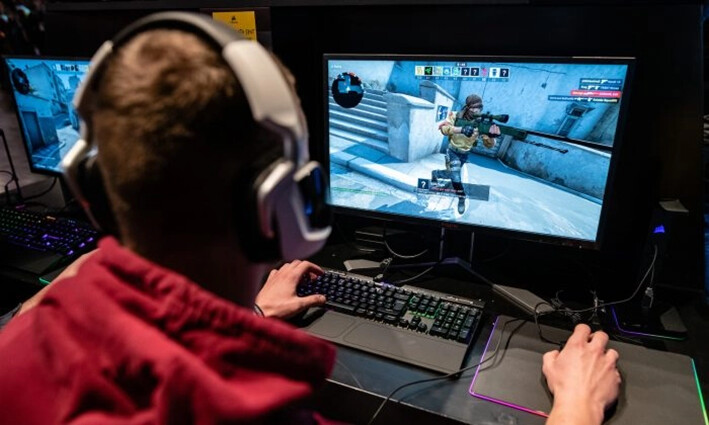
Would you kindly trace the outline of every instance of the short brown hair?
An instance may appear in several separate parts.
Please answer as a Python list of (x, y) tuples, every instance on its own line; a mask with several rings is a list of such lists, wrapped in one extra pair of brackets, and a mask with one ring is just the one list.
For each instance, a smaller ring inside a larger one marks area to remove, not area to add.
[(141, 33), (129, 41), (114, 54), (100, 79), (92, 123), (99, 150), (99, 160), (107, 191), (122, 235), (134, 239), (146, 232), (175, 229), (185, 217), (209, 221), (207, 225), (221, 226), (227, 218), (219, 214), (233, 203), (228, 182), (239, 179), (240, 173), (270, 149), (283, 149), (278, 144), (264, 139), (264, 134), (252, 120), (249, 108), (239, 83), (218, 52), (194, 35), (180, 31), (160, 29)]

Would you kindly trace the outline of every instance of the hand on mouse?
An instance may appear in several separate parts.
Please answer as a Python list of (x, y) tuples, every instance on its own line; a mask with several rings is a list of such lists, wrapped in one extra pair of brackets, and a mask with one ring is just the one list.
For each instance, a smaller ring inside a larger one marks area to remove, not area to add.
[(296, 296), (296, 288), (305, 275), (313, 278), (324, 273), (320, 267), (308, 261), (295, 260), (271, 271), (263, 287), (256, 297), (255, 303), (261, 310), (266, 317), (275, 317), (283, 319), (289, 318), (313, 306), (324, 304), (327, 299), (322, 295), (313, 295), (302, 297)]
[(605, 409), (617, 399), (621, 378), (616, 365), (618, 354), (614, 349), (606, 349), (608, 335), (602, 331), (591, 333), (591, 329), (585, 324), (576, 325), (575, 330), (562, 350), (550, 351), (543, 356), (543, 370), (548, 386), (554, 397), (554, 404), (546, 425), (572, 424), (577, 425), (593, 425), (602, 423)]

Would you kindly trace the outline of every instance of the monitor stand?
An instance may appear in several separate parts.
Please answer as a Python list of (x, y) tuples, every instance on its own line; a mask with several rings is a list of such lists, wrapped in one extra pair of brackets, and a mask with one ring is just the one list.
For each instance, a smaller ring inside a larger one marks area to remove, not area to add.
[(475, 234), (471, 231), (469, 246), (468, 259), (464, 259), (457, 256), (446, 256), (447, 228), (440, 228), (440, 237), (437, 249), (438, 255), (436, 260), (420, 262), (408, 262), (401, 264), (386, 265), (384, 261), (380, 262), (363, 259), (355, 259), (344, 261), (345, 269), (349, 272), (382, 272), (386, 270), (418, 269), (451, 268), (462, 270), (468, 274), (472, 275), (481, 281), (493, 285), (489, 280), (475, 271), (471, 264), (474, 251)]
[(5, 189), (6, 205), (13, 205), (12, 197), (9, 190), (10, 185), (14, 182), (16, 190), (15, 194), (17, 202), (21, 203), (23, 199), (17, 173), (13, 163), (8, 144), (7, 140), (5, 136), (4, 130), (0, 129), (0, 137), (2, 140), (4, 148), (10, 169), (10, 178), (5, 185)]

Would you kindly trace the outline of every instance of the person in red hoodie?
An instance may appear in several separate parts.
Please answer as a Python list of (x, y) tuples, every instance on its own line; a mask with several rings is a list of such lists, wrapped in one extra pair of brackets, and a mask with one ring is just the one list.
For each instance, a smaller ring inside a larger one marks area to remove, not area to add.
[[(67, 180), (90, 215), (110, 235), (99, 242), (99, 249), (68, 275), (50, 286), (36, 305), (12, 320), (0, 334), (0, 422), (22, 424), (304, 424), (329, 423), (326, 419), (300, 406), (322, 384), (334, 365), (334, 347), (297, 330), (282, 321), (263, 317), (285, 318), (325, 301), (321, 296), (297, 298), (294, 289), (303, 276), (321, 274), (319, 266), (293, 258), (309, 256), (322, 246), (329, 232), (317, 164), (307, 160), (307, 130), (289, 74), (256, 43), (243, 40), (231, 30), (198, 15), (168, 12), (141, 19), (101, 47), (92, 60), (91, 70), (75, 101), (82, 120), (82, 137), (65, 160)], [(617, 396), (616, 353), (605, 349), (606, 335), (580, 327), (562, 351), (547, 354), (543, 370), (557, 399), (550, 423), (599, 424), (605, 406)], [(262, 287), (263, 277), (278, 258), (292, 261), (271, 273)]]

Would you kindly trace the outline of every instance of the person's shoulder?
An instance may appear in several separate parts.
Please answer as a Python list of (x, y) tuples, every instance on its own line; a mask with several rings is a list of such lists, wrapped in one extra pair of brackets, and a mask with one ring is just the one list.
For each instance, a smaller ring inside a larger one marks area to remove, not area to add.
[[(26, 329), (29, 325), (28, 320), (29, 312), (17, 316), (8, 321), (7, 325), (0, 330), (0, 352), (6, 349), (7, 345), (13, 343), (18, 337), (27, 333)], [(7, 358), (5, 357), (0, 354), (0, 358)]]
[(35, 362), (43, 334), (37, 330), (37, 313), (34, 309), (12, 319), (0, 333), (0, 356), (3, 360), (0, 364), (0, 382), (4, 382), (2, 386), (8, 384), (9, 377), (17, 375), (27, 368), (27, 365)]
[(3, 413), (2, 423), (20, 423), (33, 424), (56, 423), (59, 405), (57, 403), (61, 382), (67, 382), (66, 378), (77, 372), (86, 362), (72, 361), (70, 356), (61, 355), (62, 350), (56, 350), (51, 338), (47, 338), (43, 329), (42, 311), (33, 309), (13, 319), (0, 333), (0, 371), (0, 409)]

